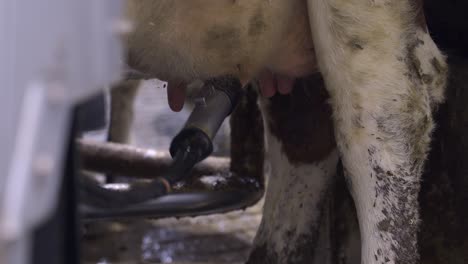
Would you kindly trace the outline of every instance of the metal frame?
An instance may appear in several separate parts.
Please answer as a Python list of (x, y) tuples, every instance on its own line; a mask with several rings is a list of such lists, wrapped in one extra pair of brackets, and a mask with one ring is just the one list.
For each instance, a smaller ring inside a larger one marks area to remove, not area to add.
[(123, 5), (122, 0), (0, 0), (0, 107), (2, 111), (0, 125), (0, 263), (17, 264), (30, 263), (32, 235), (36, 227), (47, 220), (52, 214), (57, 206), (57, 197), (62, 178), (62, 169), (72, 106), (85, 98), (94, 94), (120, 77), (122, 49), (118, 37), (130, 29), (129, 25), (120, 17)]

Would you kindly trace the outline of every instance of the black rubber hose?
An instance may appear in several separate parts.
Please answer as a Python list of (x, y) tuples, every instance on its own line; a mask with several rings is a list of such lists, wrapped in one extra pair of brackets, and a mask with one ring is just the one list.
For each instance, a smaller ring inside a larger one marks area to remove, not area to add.
[(182, 217), (206, 215), (216, 213), (222, 213), (238, 209), (244, 209), (258, 201), (264, 195), (262, 190), (251, 191), (245, 190), (224, 190), (219, 191), (184, 193), (171, 194), (165, 195), (158, 199), (149, 200), (144, 203), (134, 204), (129, 206), (116, 208), (102, 207), (97, 207), (90, 204), (81, 204), (80, 210), (85, 220), (112, 219), (117, 219), (141, 217), (148, 218)]
[(157, 178), (149, 182), (139, 182), (137, 181), (125, 184), (126, 188), (119, 188), (119, 183), (101, 185), (86, 175), (82, 175), (80, 184), (81, 186), (82, 196), (87, 202), (110, 208), (115, 207), (120, 207), (139, 203), (165, 195), (169, 193), (171, 188), (171, 185), (181, 180), (188, 174), (199, 158), (196, 152), (191, 152), (188, 150), (180, 150), (176, 155), (166, 174), (162, 177)]

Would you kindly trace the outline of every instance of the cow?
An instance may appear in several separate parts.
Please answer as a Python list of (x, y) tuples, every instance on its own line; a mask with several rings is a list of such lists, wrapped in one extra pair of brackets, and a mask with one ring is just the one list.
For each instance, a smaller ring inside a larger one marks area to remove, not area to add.
[[(429, 34), (420, 0), (195, 0), (185, 1), (163, 0), (127, 0), (126, 16), (133, 22), (134, 30), (122, 38), (127, 48), (126, 61), (129, 67), (152, 77), (168, 81), (168, 102), (173, 111), (181, 110), (190, 82), (226, 75), (237, 77), (244, 86), (252, 82), (257, 83), (263, 98), (258, 101), (264, 117), (267, 152), (271, 173), (266, 195), (263, 216), (248, 263), (326, 263), (320, 253), (320, 229), (327, 195), (340, 158), (345, 177), (357, 211), (361, 241), (361, 257), (364, 264), (398, 263), (418, 264), (417, 235), (420, 224), (418, 200), (422, 170), (427, 156), (434, 126), (433, 111), (443, 101), (448, 72), (446, 59)], [(116, 85), (112, 92), (113, 109), (109, 140), (125, 143), (128, 136), (128, 124), (131, 119), (130, 107), (139, 81), (127, 81)], [(306, 81), (295, 81), (307, 75)]]

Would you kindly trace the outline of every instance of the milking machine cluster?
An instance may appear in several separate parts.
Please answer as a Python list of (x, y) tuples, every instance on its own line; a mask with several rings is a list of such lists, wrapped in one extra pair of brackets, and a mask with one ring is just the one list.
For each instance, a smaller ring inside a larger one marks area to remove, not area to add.
[(86, 177), (81, 177), (81, 184), (82, 196), (88, 202), (82, 205), (82, 212), (86, 219), (145, 216), (159, 217), (197, 215), (224, 211), (244, 207), (258, 199), (261, 192), (255, 192), (244, 190), (233, 190), (180, 193), (171, 194), (173, 185), (187, 178), (192, 168), (211, 154), (213, 150), (213, 140), (223, 122), (233, 111), (243, 96), (243, 91), (239, 80), (230, 76), (225, 76), (206, 80), (195, 99), (194, 97), (195, 106), (184, 127), (172, 140), (169, 151), (173, 159), (163, 175), (146, 182), (135, 181), (128, 183), (111, 183), (100, 185)]

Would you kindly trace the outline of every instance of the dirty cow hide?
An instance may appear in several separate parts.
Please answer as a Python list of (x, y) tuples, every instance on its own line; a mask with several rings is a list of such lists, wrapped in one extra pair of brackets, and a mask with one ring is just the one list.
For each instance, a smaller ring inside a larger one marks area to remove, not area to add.
[[(433, 112), (444, 99), (444, 91), (448, 71), (446, 61), (429, 34), (420, 0), (228, 0), (152, 1), (128, 0), (128, 14), (135, 22), (135, 30), (124, 39), (128, 49), (128, 62), (132, 68), (169, 81), (168, 98), (172, 108), (177, 111), (182, 107), (185, 88), (190, 81), (229, 74), (238, 77), (244, 85), (258, 78), (261, 92), (268, 97), (276, 93), (287, 94), (294, 85), (291, 95), (277, 95), (259, 102), (264, 119), (267, 157), (270, 164), (271, 174), (266, 195), (263, 219), (255, 240), (249, 262), (253, 264), (298, 263), (353, 263), (360, 258), (362, 264), (417, 264), (420, 260), (417, 240), (421, 219), (418, 201), (422, 175), (434, 126)], [(333, 207), (345, 212), (353, 212), (352, 205), (335, 203), (331, 195), (339, 156), (342, 162), (342, 170), (356, 209), (358, 223), (352, 228), (334, 226)], [(329, 237), (334, 232), (349, 237), (360, 237), (360, 256), (353, 250), (352, 239), (341, 241), (340, 251), (334, 253), (329, 249), (338, 244)], [(132, 98), (134, 85), (121, 85)], [(125, 140), (126, 133), (116, 133), (118, 140)], [(358, 224), (360, 233), (354, 231)]]

